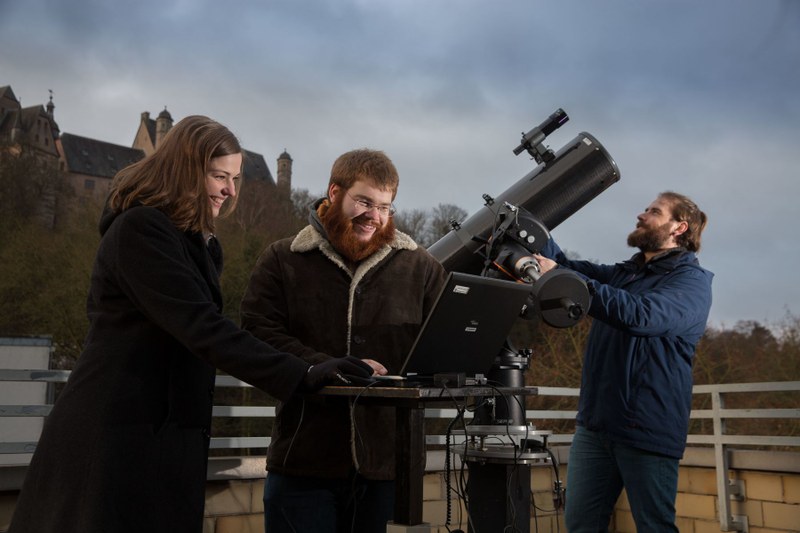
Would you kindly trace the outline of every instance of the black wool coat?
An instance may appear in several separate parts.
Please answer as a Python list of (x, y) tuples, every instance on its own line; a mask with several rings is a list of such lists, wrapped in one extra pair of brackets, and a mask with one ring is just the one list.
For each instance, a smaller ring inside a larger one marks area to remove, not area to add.
[(102, 238), (93, 269), (87, 307), (90, 327), (84, 350), (48, 419), (31, 463), (10, 527), (10, 532), (201, 532), (215, 371), (215, 366), (286, 401), (300, 384), (309, 365), (258, 340), (221, 315), (221, 296), (218, 277), (222, 253), (210, 253), (201, 234), (179, 231), (165, 214), (155, 208), (138, 206), (117, 214), (107, 213), (101, 222)]

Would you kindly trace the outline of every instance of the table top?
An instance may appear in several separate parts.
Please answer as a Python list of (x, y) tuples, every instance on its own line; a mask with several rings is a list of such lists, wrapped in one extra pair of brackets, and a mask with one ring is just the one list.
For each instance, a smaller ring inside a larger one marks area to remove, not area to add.
[(326, 386), (317, 393), (327, 396), (358, 396), (364, 398), (376, 398), (418, 400), (432, 401), (439, 400), (451, 400), (455, 398), (463, 398), (481, 396), (496, 396), (509, 395), (526, 396), (538, 394), (538, 388), (530, 386), (522, 387), (496, 387), (485, 385), (471, 385), (455, 388), (427, 385), (419, 386), (379, 385), (366, 386), (338, 385)]

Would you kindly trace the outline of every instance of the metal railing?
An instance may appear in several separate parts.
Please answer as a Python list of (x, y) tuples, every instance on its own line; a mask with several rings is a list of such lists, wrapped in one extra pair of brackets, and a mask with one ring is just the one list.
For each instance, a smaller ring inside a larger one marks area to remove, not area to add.
[[(727, 399), (733, 395), (767, 393), (773, 395), (800, 392), (800, 381), (703, 385), (696, 385), (693, 390), (696, 402), (700, 397), (710, 398), (710, 408), (692, 409), (691, 420), (710, 420), (712, 432), (708, 433), (689, 433), (688, 444), (714, 448), (721, 530), (726, 531), (748, 531), (747, 517), (732, 515), (730, 501), (741, 496), (739, 485), (730, 479), (730, 446), (743, 446), (775, 448), (800, 448), (800, 436), (788, 435), (753, 435), (727, 434), (726, 421), (741, 419), (767, 420), (772, 419), (789, 419), (800, 420), (800, 408), (793, 407), (761, 408), (726, 408)], [(0, 370), (0, 382), (62, 383), (67, 380), (70, 371), (48, 370)], [(213, 417), (251, 418), (275, 418), (275, 408), (270, 406), (214, 406)], [(264, 448), (269, 444), (269, 436), (212, 437), (210, 445), (212, 449), (231, 449)], [(47, 417), (52, 405), (0, 405), (0, 417)], [(526, 410), (526, 418), (531, 421), (554, 420), (573, 420), (576, 414), (575, 410)], [(36, 442), (7, 442), (0, 442), (0, 454), (21, 454), (34, 453)], [(559, 387), (537, 387), (539, 397), (577, 397), (580, 389)], [(459, 414), (457, 409), (425, 409), (426, 419), (452, 419)], [(217, 387), (249, 387), (251, 386), (230, 376), (218, 375)], [(554, 434), (549, 437), (549, 444), (569, 444), (573, 434)], [(428, 434), (425, 439), (428, 447), (445, 443), (445, 435)], [(800, 405), (796, 398), (789, 405)]]

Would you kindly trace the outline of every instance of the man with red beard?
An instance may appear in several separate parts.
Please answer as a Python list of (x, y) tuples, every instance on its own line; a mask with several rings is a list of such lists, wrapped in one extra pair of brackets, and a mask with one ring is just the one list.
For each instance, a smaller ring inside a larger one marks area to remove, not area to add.
[[(313, 365), (344, 356), (358, 356), (378, 374), (397, 373), (447, 276), (440, 264), (407, 235), (395, 229), (392, 218), (399, 179), (393, 163), (383, 152), (364, 149), (342, 154), (333, 165), (326, 198), (314, 202), (309, 214), (309, 225), (293, 237), (271, 244), (258, 260), (241, 306), (242, 327), (282, 351), (292, 353)], [(395, 416), (392, 408), (358, 404), (352, 411), (349, 400), (297, 395), (278, 404), (267, 456), (267, 475), (264, 494), (265, 528), (269, 533), (296, 532), (384, 532), (393, 515), (394, 481)]]
[(576, 431), (570, 448), (565, 515), (566, 529), (571, 533), (607, 531), (614, 506), (624, 486), (638, 531), (675, 532), (675, 505), (679, 461), (685, 449), (692, 395), (692, 367), (696, 344), (704, 333), (711, 303), (712, 273), (700, 267), (696, 254), (708, 218), (688, 197), (672, 192), (663, 192), (639, 215), (636, 228), (628, 237), (628, 244), (641, 250), (629, 260), (609, 266), (567, 259), (552, 240), (537, 259), (544, 273), (560, 265), (583, 275), (593, 295), (588, 315), (594, 318), (585, 350)]

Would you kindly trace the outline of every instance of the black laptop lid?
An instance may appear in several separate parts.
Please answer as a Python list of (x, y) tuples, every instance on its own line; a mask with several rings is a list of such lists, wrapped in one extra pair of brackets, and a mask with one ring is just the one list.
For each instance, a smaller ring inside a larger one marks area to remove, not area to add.
[(468, 377), (487, 373), (491, 367), (515, 321), (526, 303), (531, 290), (530, 285), (456, 272), (452, 272), (425, 322), (401, 370), (402, 376), (431, 376), (442, 373), (464, 373)]

